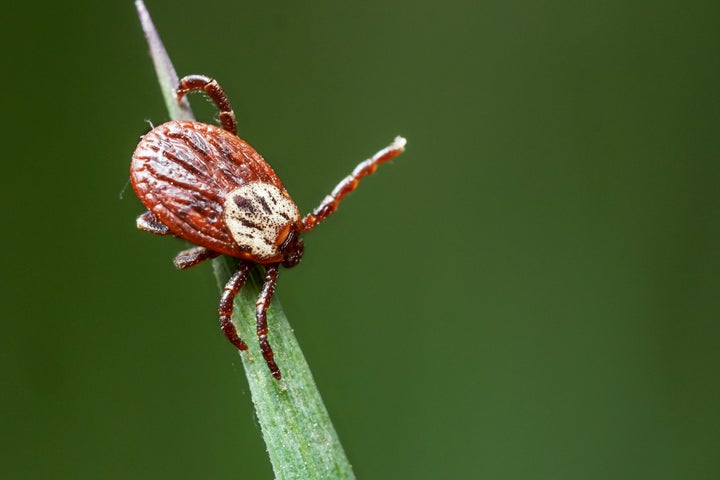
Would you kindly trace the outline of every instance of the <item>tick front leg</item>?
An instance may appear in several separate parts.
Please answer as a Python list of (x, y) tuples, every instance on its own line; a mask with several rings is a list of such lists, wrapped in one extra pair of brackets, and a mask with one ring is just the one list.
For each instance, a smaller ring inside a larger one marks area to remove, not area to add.
[(176, 268), (183, 270), (194, 266), (206, 260), (214, 258), (221, 254), (203, 247), (195, 247), (179, 252), (176, 256), (173, 261)]
[(189, 92), (198, 90), (202, 90), (206, 93), (219, 109), (219, 119), (223, 128), (234, 135), (237, 135), (237, 124), (235, 116), (228, 98), (224, 91), (215, 79), (202, 75), (189, 75), (181, 79), (176, 90), (176, 94), (178, 102)]
[(138, 229), (158, 235), (170, 235), (172, 234), (168, 227), (162, 223), (154, 216), (152, 212), (149, 210), (136, 218), (136, 225)]
[(403, 152), (406, 144), (406, 139), (399, 136), (394, 139), (393, 143), (378, 152), (370, 158), (362, 162), (356, 166), (352, 173), (343, 179), (312, 213), (302, 219), (304, 233), (305, 232), (312, 230), (315, 226), (323, 221), (336, 210), (341, 200), (349, 193), (356, 189), (361, 179), (370, 174), (374, 173), (380, 164), (393, 158)]
[(268, 367), (276, 380), (281, 380), (281, 372), (274, 360), (274, 354), (267, 337), (268, 333), (267, 316), (267, 312), (274, 294), (279, 268), (279, 264), (273, 264), (265, 266), (265, 281), (262, 290), (256, 303), (256, 310), (257, 334), (261, 350)]
[(235, 327), (231, 320), (232, 313), (234, 308), (234, 300), (240, 290), (245, 283), (251, 264), (245, 261), (241, 261), (236, 272), (230, 278), (224, 287), (219, 306), (220, 325), (223, 332), (233, 345), (240, 350), (247, 350), (247, 345), (240, 338)]

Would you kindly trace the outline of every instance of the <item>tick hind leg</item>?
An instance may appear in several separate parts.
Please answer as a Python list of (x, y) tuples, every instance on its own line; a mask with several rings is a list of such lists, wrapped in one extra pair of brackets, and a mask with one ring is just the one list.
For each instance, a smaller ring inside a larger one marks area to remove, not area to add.
[(178, 102), (188, 93), (193, 91), (200, 90), (204, 91), (219, 109), (219, 120), (223, 128), (234, 135), (237, 135), (237, 124), (235, 116), (228, 98), (224, 91), (215, 79), (202, 75), (189, 75), (181, 79), (176, 90), (176, 94)]
[(274, 354), (268, 339), (267, 311), (271, 303), (272, 298), (274, 294), (279, 268), (279, 264), (273, 264), (265, 266), (265, 281), (261, 292), (256, 303), (256, 322), (257, 334), (262, 354), (274, 378), (281, 381), (281, 373), (279, 368), (274, 360)]
[(203, 247), (194, 247), (178, 253), (173, 261), (176, 268), (183, 270), (197, 265), (203, 261), (217, 257), (222, 254)]
[[(280, 264), (272, 264), (265, 267), (265, 281), (261, 292), (256, 303), (256, 316), (257, 334), (262, 354), (270, 371), (275, 379), (281, 380), (281, 372), (274, 359), (274, 355), (268, 339), (267, 311), (271, 303), (275, 288)], [(219, 312), (221, 329), (228, 339), (240, 350), (247, 350), (247, 345), (238, 335), (235, 326), (230, 319), (234, 308), (234, 300), (244, 284), (252, 264), (241, 260), (236, 271), (231, 277), (226, 284), (220, 301)]]
[[(214, 258), (220, 255), (220, 253), (201, 247), (196, 247), (179, 252), (173, 261), (175, 266), (179, 269), (186, 269), (194, 266), (206, 260)], [(137, 217), (136, 224), (138, 229), (151, 233), (164, 236), (173, 235), (169, 228), (154, 216), (150, 210)]]
[(236, 272), (230, 278), (226, 284), (222, 293), (218, 309), (221, 329), (230, 342), (240, 350), (247, 350), (247, 346), (243, 340), (238, 336), (235, 325), (232, 323), (231, 318), (234, 307), (234, 300), (244, 284), (246, 280), (251, 264), (245, 261), (241, 261)]
[(157, 235), (170, 235), (172, 234), (168, 227), (155, 217), (152, 212), (149, 210), (137, 217), (136, 221), (136, 225), (138, 229)]

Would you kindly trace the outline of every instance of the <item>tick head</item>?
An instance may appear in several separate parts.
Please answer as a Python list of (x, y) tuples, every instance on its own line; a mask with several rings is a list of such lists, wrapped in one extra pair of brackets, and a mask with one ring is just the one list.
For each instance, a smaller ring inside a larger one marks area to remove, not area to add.
[(303, 240), (297, 230), (291, 230), (287, 238), (283, 243), (280, 248), (283, 255), (282, 265), (286, 268), (290, 268), (298, 264), (303, 256), (304, 248)]

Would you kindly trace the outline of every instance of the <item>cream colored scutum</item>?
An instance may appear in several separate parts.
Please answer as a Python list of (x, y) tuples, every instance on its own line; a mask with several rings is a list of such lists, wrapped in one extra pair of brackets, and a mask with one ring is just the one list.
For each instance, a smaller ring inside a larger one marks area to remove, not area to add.
[(292, 200), (285, 195), (279, 188), (269, 183), (257, 182), (244, 184), (227, 195), (224, 207), (225, 222), (233, 238), (240, 246), (248, 248), (252, 256), (260, 260), (276, 257), (280, 254), (278, 237), (288, 224), (294, 224), (300, 220), (300, 214)]

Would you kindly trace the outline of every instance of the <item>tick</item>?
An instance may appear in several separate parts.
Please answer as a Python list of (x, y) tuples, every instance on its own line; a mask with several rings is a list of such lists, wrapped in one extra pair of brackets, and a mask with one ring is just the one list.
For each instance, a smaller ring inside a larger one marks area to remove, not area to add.
[(173, 262), (178, 269), (186, 269), (223, 254), (239, 258), (237, 269), (225, 285), (218, 308), (221, 330), (238, 350), (246, 350), (248, 345), (239, 337), (231, 318), (235, 297), (241, 289), (253, 264), (264, 266), (264, 283), (256, 303), (256, 330), (262, 354), (274, 378), (280, 380), (281, 374), (268, 339), (267, 312), (275, 290), (280, 265), (289, 268), (299, 264), (304, 250), (302, 236), (330, 216), (345, 196), (356, 188), (362, 178), (374, 172), (380, 164), (403, 152), (406, 140), (399, 136), (388, 146), (360, 164), (331, 191), (312, 212), (302, 217), (296, 205), (273, 170), (252, 147), (236, 135), (237, 124), (229, 99), (215, 80), (201, 75), (191, 75), (180, 80), (176, 95), (179, 102), (189, 91), (204, 91), (218, 108), (221, 127), (192, 121), (171, 121), (158, 126), (142, 137), (133, 154), (130, 171), (133, 189), (148, 211), (137, 218), (137, 228), (154, 234), (180, 237), (196, 246), (177, 254)]

